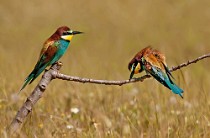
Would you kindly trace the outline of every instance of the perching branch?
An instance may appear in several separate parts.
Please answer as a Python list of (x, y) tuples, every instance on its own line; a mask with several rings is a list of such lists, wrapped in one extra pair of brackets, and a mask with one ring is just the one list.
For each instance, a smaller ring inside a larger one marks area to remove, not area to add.
[(112, 85), (119, 85), (119, 86), (129, 83), (133, 83), (138, 81), (142, 81), (147, 78), (150, 78), (150, 75), (145, 75), (139, 78), (134, 78), (130, 80), (120, 80), (122, 81), (116, 80), (117, 81), (111, 80), (98, 80), (86, 78), (83, 78), (71, 76), (65, 75), (66, 74), (57, 73), (55, 77), (54, 75), (55, 78), (64, 80), (77, 82), (84, 83), (92, 83), (97, 84)]
[(199, 57), (195, 59), (191, 60), (190, 60), (175, 67), (171, 67), (173, 68), (169, 70), (172, 72), (175, 71), (179, 69), (187, 66), (193, 63), (195, 63), (203, 59), (208, 58), (210, 57), (210, 53), (208, 54), (206, 54)]
[[(32, 109), (35, 104), (42, 96), (42, 95), (46, 89), (47, 85), (51, 82), (52, 79), (60, 79), (64, 80), (77, 82), (84, 83), (104, 84), (107, 85), (118, 85), (120, 86), (125, 84), (132, 83), (140, 81), (144, 81), (144, 79), (149, 78), (150, 78), (150, 75), (146, 75), (139, 78), (135, 78), (130, 80), (114, 81), (104, 80), (99, 80), (84, 78), (70, 76), (62, 74), (58, 72), (61, 67), (61, 63), (57, 63), (52, 66), (49, 71), (46, 71), (42, 77), (42, 78), (39, 83), (33, 91), (32, 93), (27, 99), (23, 105), (19, 110), (16, 115), (9, 127), (8, 129), (10, 134), (16, 133), (18, 129), (20, 129), (22, 124), (27, 116), (32, 110)], [(203, 55), (193, 60), (190, 60), (175, 67), (173, 67), (169, 70), (172, 72), (187, 66), (193, 63), (195, 63), (203, 59), (210, 57), (210, 52), (209, 54)]]
[(53, 78), (58, 71), (61, 67), (62, 66), (61, 63), (57, 63), (59, 64), (54, 64), (50, 69), (49, 71), (46, 71), (42, 77), (42, 78), (38, 84), (32, 92), (31, 95), (27, 98), (25, 102), (19, 110), (16, 115), (12, 122), (8, 128), (9, 134), (11, 135), (19, 129), (20, 129), (22, 124), (27, 116), (32, 110), (32, 109), (35, 104), (42, 96), (42, 95), (46, 89), (47, 86)]
[[(54, 78), (70, 81), (78, 82), (83, 83), (92, 83), (97, 84), (114, 85), (118, 85), (120, 86), (128, 83), (132, 83), (140, 81), (142, 82), (143, 81), (146, 79), (152, 77), (149, 75), (145, 75), (139, 78), (134, 78), (130, 80), (115, 81), (111, 80), (112, 81), (106, 80), (98, 80), (86, 78), (83, 78), (71, 76), (66, 75), (64, 74), (58, 73), (56, 74), (55, 74)], [(193, 63), (195, 63), (203, 59), (210, 57), (210, 52), (209, 54), (203, 55), (195, 59), (191, 60), (190, 60), (175, 67), (173, 67), (169, 70), (172, 72), (187, 66)]]

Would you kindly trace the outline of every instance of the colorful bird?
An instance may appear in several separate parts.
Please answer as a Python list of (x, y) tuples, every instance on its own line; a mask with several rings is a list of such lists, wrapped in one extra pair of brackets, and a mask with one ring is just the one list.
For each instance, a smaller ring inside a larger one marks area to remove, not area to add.
[(182, 92), (183, 94), (183, 90), (176, 85), (172, 80), (171, 77), (173, 78), (173, 77), (168, 68), (165, 60), (165, 56), (159, 51), (154, 49), (153, 50), (150, 46), (145, 48), (135, 55), (135, 57), (130, 61), (128, 65), (128, 69), (131, 71), (130, 78), (130, 80), (133, 76), (133, 75), (141, 72), (144, 70), (145, 70), (147, 74), (151, 74), (155, 79), (161, 83), (166, 87), (176, 94), (180, 95), (183, 99)]
[(29, 74), (20, 90), (20, 91), (24, 89), (26, 85), (31, 83), (44, 71), (46, 67), (51, 65), (57, 62), (63, 55), (66, 51), (68, 47), (73, 36), (77, 34), (81, 34), (83, 32), (75, 31), (71, 30), (70, 28), (66, 26), (61, 26), (63, 27), (59, 27), (56, 31), (51, 37), (46, 40), (41, 51), (39, 59), (34, 68), (32, 72)]

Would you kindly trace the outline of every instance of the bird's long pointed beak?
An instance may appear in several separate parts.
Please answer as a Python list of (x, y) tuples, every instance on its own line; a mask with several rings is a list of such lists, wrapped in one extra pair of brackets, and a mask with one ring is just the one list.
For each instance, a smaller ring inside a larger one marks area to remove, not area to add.
[(73, 31), (72, 34), (74, 35), (83, 33), (84, 32), (77, 31)]
[(130, 78), (131, 80), (134, 74), (134, 71), (132, 69), (130, 76), (129, 80)]
[(131, 69), (130, 72), (131, 70), (130, 78), (131, 80), (134, 74), (135, 74), (135, 70), (136, 66), (138, 63), (137, 62), (133, 64), (132, 65)]

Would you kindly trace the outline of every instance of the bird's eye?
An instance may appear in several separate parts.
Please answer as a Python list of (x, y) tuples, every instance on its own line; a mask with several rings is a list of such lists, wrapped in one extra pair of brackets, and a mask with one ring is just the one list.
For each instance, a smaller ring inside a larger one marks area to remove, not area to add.
[(158, 57), (158, 54), (155, 54), (155, 57)]
[(66, 32), (63, 32), (63, 35), (68, 35), (68, 32), (64, 31)]

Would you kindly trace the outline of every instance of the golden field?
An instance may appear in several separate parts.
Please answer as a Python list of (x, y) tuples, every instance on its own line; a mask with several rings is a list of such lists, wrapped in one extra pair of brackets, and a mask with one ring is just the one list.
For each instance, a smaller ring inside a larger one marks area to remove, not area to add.
[[(11, 122), (16, 113), (31, 92), (37, 84), (41, 77), (28, 86), (17, 96), (17, 92), (22, 85), (25, 78), (33, 68), (38, 58), (43, 43), (59, 26), (66, 25), (73, 29), (86, 32), (82, 35), (75, 36), (72, 41), (67, 53), (62, 57), (63, 66), (60, 72), (69, 75), (96, 79), (115, 80), (123, 80), (129, 78), (129, 72), (126, 66), (132, 57), (140, 50), (146, 46), (151, 45), (165, 53), (169, 67), (175, 66), (188, 60), (193, 59), (203, 54), (209, 53), (210, 49), (210, 1), (205, 0), (201, 1), (187, 1), (179, 0), (175, 1), (159, 0), (152, 1), (142, 0), (121, 1), (117, 0), (111, 1), (99, 1), (95, 0), (89, 1), (58, 1), (54, 0), (48, 1), (44, 1), (38, 0), (35, 2), (23, 0), (24, 1), (1, 1), (0, 10), (0, 63), (0, 117), (1, 123), (0, 127), (1, 137), (8, 137), (5, 129)], [(210, 89), (209, 58), (177, 71), (173, 73), (176, 83), (185, 90), (183, 99), (176, 95), (153, 79), (148, 79), (142, 82), (120, 86), (109, 86), (93, 84), (86, 84), (57, 80), (53, 80), (47, 88), (43, 96), (34, 107), (33, 111), (27, 118), (18, 136), (35, 138), (46, 137), (66, 137), (117, 138), (126, 137), (139, 138), (149, 137), (153, 138), (157, 137), (162, 138), (166, 137), (171, 138), (175, 137), (186, 138), (188, 137), (195, 138), (199, 137), (210, 138)], [(139, 73), (136, 77), (143, 75)], [(78, 113), (74, 111), (78, 109)]]

